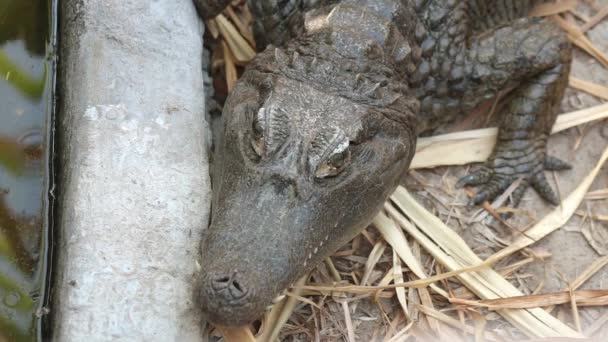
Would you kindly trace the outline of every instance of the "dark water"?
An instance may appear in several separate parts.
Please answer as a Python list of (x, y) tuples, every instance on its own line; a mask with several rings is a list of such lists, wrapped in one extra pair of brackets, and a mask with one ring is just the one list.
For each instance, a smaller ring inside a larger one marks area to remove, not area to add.
[(51, 175), (50, 161), (53, 102), (54, 68), (55, 0), (0, 0), (0, 341), (32, 341), (41, 340), (41, 319), (46, 314), (44, 291), (47, 281), (47, 262), (50, 212), (49, 190)]

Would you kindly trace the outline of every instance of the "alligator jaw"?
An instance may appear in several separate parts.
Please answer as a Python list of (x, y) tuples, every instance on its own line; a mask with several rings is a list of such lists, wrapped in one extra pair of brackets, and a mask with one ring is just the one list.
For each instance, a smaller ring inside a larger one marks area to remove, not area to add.
[[(339, 189), (328, 192), (326, 198), (316, 195), (306, 201), (298, 197), (293, 197), (293, 189), (285, 188), (280, 184), (257, 185), (248, 191), (239, 191), (236, 196), (221, 197), (214, 208), (212, 221), (203, 246), (203, 280), (200, 295), (201, 303), (210, 321), (214, 323), (229, 326), (243, 325), (261, 316), (279, 294), (325, 258), (347, 242), (366, 226), (382, 204), (385, 197), (393, 190), (397, 183), (397, 178), (388, 181), (392, 184), (388, 189), (377, 187), (370, 189), (371, 196), (362, 193), (356, 188), (351, 197), (347, 190), (341, 193)], [(406, 168), (401, 163), (392, 169), (396, 174), (399, 167)], [(360, 209), (354, 213), (347, 209), (351, 206)], [(381, 197), (380, 202), (368, 198)]]

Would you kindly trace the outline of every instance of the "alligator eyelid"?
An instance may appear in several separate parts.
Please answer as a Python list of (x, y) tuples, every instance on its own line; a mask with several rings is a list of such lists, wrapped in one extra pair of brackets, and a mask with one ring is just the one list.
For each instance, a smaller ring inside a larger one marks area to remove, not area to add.
[(328, 161), (331, 157), (340, 153), (343, 153), (349, 149), (350, 144), (350, 140), (344, 131), (334, 126), (333, 130), (326, 131), (319, 134), (312, 143), (312, 147), (313, 153), (308, 157), (309, 161), (309, 165), (316, 178), (327, 178), (324, 176), (317, 177), (316, 173), (321, 166)]
[[(291, 129), (286, 111), (282, 108), (271, 105), (267, 106), (261, 105), (253, 115), (252, 121), (253, 139), (251, 143), (255, 153), (262, 159), (267, 158), (272, 154), (279, 152), (282, 149), (289, 138)], [(257, 150), (255, 144), (262, 145)]]

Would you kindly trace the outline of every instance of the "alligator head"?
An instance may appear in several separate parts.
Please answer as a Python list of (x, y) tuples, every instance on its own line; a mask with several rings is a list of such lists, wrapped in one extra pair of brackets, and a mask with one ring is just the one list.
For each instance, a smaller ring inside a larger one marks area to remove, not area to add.
[(216, 324), (232, 326), (246, 324), (259, 317), (278, 295), (317, 264), (351, 239), (369, 224), (406, 171), (415, 150), (415, 117), (403, 107), (402, 112), (353, 100), (324, 89), (323, 85), (297, 80), (279, 73), (260, 72), (251, 66), (239, 81), (226, 102), (214, 161), (213, 180), (212, 217), (202, 245), (203, 264), (200, 294), (200, 302), (209, 320)]

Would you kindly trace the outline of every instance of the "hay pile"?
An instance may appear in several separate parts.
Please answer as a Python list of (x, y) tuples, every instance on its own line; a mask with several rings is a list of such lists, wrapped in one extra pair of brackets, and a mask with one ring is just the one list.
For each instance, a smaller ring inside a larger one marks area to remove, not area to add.
[[(209, 327), (205, 339), (216, 340), (222, 336), (228, 341), (354, 341), (477, 340), (541, 339), (558, 336), (576, 338), (600, 336), (607, 333), (608, 309), (582, 316), (581, 311), (590, 306), (607, 306), (608, 289), (579, 289), (597, 273), (608, 274), (603, 268), (608, 262), (608, 250), (602, 254), (602, 238), (608, 239), (608, 211), (597, 213), (596, 207), (608, 208), (608, 189), (593, 181), (601, 174), (607, 178), (602, 166), (608, 157), (607, 142), (594, 147), (596, 153), (581, 176), (575, 179), (572, 192), (562, 193), (558, 176), (554, 174), (563, 203), (557, 208), (545, 208), (540, 217), (523, 202), (522, 209), (503, 207), (516, 184), (494, 202), (472, 210), (465, 208), (466, 196), (454, 187), (458, 175), (464, 175), (466, 170), (445, 167), (485, 161), (495, 144), (497, 129), (488, 128), (460, 132), (420, 139), (410, 175), (392, 196), (371, 226), (288, 291), (286, 298), (273, 307), (259, 323), (237, 329)], [(221, 102), (236, 82), (243, 68), (255, 55), (255, 43), (250, 29), (252, 18), (244, 1), (235, 1), (224, 13), (206, 23), (212, 46), (211, 66), (217, 98)], [(578, 49), (577, 58), (608, 68), (608, 39), (595, 46), (587, 34), (608, 16), (608, 5), (599, 5), (598, 1), (567, 0), (538, 6), (533, 15), (548, 16), (562, 27)], [(549, 275), (529, 273), (532, 266), (546, 266), (547, 261), (560, 252), (537, 247), (544, 238), (575, 221), (578, 226), (586, 224), (596, 228), (583, 229), (582, 233), (597, 253), (591, 256), (592, 262), (581, 264), (575, 278), (556, 273), (565, 285), (557, 291), (544, 290)], [(606, 86), (571, 76), (569, 97), (583, 92), (601, 104), (560, 115), (552, 133), (569, 130), (568, 139), (571, 155), (576, 154), (585, 138), (608, 114), (608, 90)], [(500, 213), (515, 212), (517, 220), (503, 221)], [(467, 233), (472, 225), (477, 232)], [(473, 189), (465, 189), (470, 196)]]

